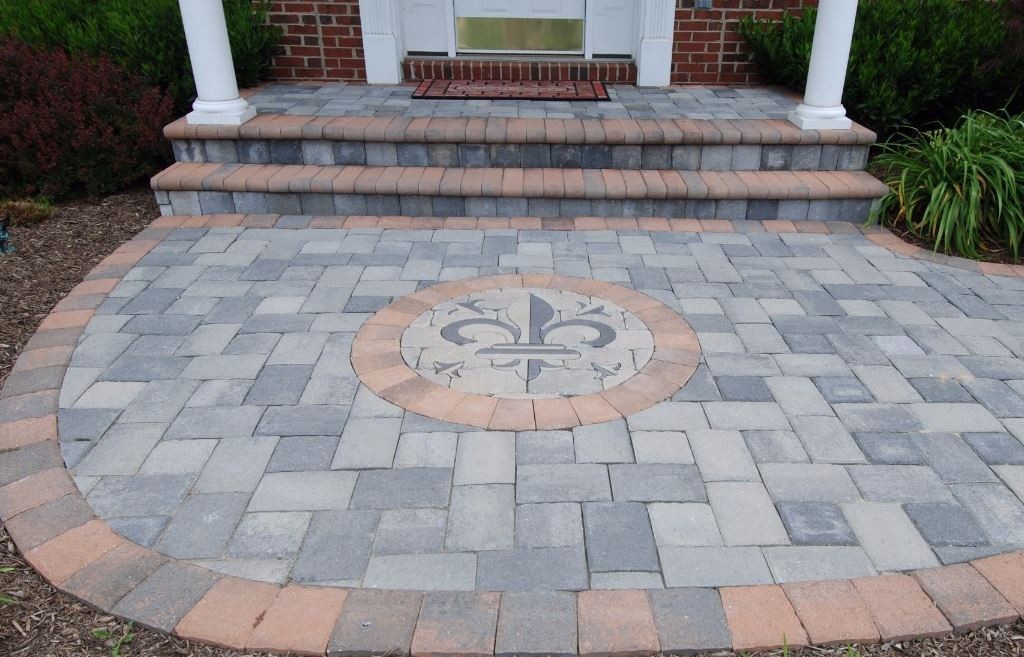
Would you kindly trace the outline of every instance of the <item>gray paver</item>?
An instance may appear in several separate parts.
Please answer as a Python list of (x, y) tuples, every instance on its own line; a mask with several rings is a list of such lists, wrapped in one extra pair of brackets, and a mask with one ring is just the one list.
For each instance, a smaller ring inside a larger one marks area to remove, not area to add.
[(755, 547), (664, 547), (659, 549), (666, 586), (671, 588), (682, 587), (742, 586), (773, 583), (773, 579), (761, 550)]
[(325, 472), (286, 472), (268, 473), (264, 475), (252, 496), (247, 510), (254, 511), (296, 511), (346, 509), (353, 495), (357, 474), (346, 471), (327, 471)]
[(204, 569), (178, 562), (172, 561), (159, 568), (138, 586), (123, 597), (113, 608), (111, 612), (125, 617), (129, 617), (146, 626), (169, 633), (185, 615), (218, 580), (217, 576)]
[(561, 590), (582, 590), (588, 588), (588, 574), (586, 558), (582, 547), (564, 547), (560, 548), (531, 548), (480, 552), (478, 558), (476, 587), (480, 590), (505, 591)]
[(697, 467), (693, 465), (653, 464), (615, 464), (608, 467), (614, 501), (671, 502), (706, 502), (706, 496)]
[(515, 507), (515, 542), (517, 547), (529, 548), (544, 547), (565, 547), (583, 545), (584, 537), (580, 504), (575, 503), (550, 503), (546, 504), (522, 504)]
[(860, 498), (860, 493), (844, 467), (838, 465), (793, 463), (763, 463), (759, 467), (764, 482), (773, 499), (778, 501), (799, 502), (842, 502), (855, 501)]
[(254, 437), (250, 438), (229, 438), (221, 439), (204, 468), (195, 485), (195, 490), (201, 492), (251, 492), (255, 490), (260, 481), (278, 442), (277, 437)]
[(444, 546), (450, 551), (456, 552), (513, 548), (515, 516), (515, 496), (514, 485), (487, 485), (457, 486), (453, 489), (448, 514), (448, 526)]
[(387, 509), (443, 507), (448, 504), (452, 471), (444, 468), (407, 468), (395, 470), (371, 470), (360, 472), (352, 498), (352, 509)]
[(516, 434), (515, 452), (517, 465), (548, 464), (566, 464), (575, 462), (575, 456), (572, 433), (565, 431), (534, 431), (532, 432), (520, 432)]
[(648, 505), (648, 513), (658, 547), (673, 546), (715, 546), (723, 544), (713, 512), (708, 504), (682, 503), (658, 503)]
[(573, 429), (574, 442), (576, 459), (577, 463), (631, 463), (634, 459), (629, 433), (624, 419), (610, 422), (579, 427)]
[(737, 431), (705, 430), (688, 431), (689, 444), (703, 481), (758, 481), (760, 476), (741, 434)]
[(790, 546), (792, 547), (768, 547), (764, 549), (764, 556), (777, 583), (839, 579), (848, 579), (873, 576), (877, 573), (864, 551), (859, 547)]
[(877, 502), (952, 502), (951, 495), (943, 483), (930, 468), (922, 466), (902, 465), (864, 465), (848, 467), (849, 473), (866, 500)]
[(348, 416), (349, 406), (280, 406), (267, 408), (255, 432), (260, 435), (286, 436), (297, 435), (328, 435), (340, 433)]
[(610, 503), (584, 503), (583, 516), (589, 568), (591, 572), (636, 571), (657, 571), (659, 567), (654, 537), (645, 505), (631, 502), (614, 502)]
[(607, 466), (595, 464), (580, 464), (578, 465), (531, 465), (521, 466), (517, 469), (516, 492), (518, 503), (606, 501), (611, 501), (611, 491)]
[(695, 588), (683, 589), (676, 588), (662, 591), (651, 591), (648, 595), (658, 634), (661, 650), (666, 653), (683, 654), (695, 651), (713, 651), (728, 650), (731, 645), (731, 636), (727, 626), (720, 596), (716, 590)]
[(765, 487), (761, 483), (735, 482), (714, 482), (707, 485), (708, 497), (715, 515), (725, 545), (763, 545), (786, 544), (790, 543), (788, 535)]
[(292, 577), (296, 582), (328, 582), (360, 579), (366, 570), (374, 533), (378, 520), (378, 513), (371, 511), (331, 511), (314, 514), (305, 539), (294, 566)]
[(833, 417), (792, 417), (791, 423), (812, 462), (833, 463), (863, 463), (867, 460), (843, 423)]
[(860, 544), (876, 568), (881, 571), (902, 570), (932, 567), (938, 565), (938, 561), (927, 543), (898, 504), (892, 504), (872, 502), (843, 504), (843, 511)]
[(263, 407), (249, 406), (238, 407), (192, 407), (183, 409), (168, 429), (164, 437), (172, 439), (247, 437), (252, 435), (264, 411)]
[(904, 510), (927, 542), (933, 546), (946, 546), (957, 547), (987, 545), (988, 539), (971, 514), (959, 505), (950, 503), (911, 503), (903, 505)]
[(156, 475), (144, 477), (104, 477), (90, 492), (86, 499), (97, 514), (103, 517), (168, 515), (174, 511), (185, 495), (192, 483), (193, 478), (188, 476), (168, 475)]
[(856, 538), (847, 523), (838, 505), (819, 502), (778, 502), (777, 508), (792, 541), (796, 545), (829, 545), (833, 546), (856, 545)]
[(1024, 545), (1024, 506), (1019, 499), (1005, 487), (1000, 484), (972, 483), (951, 485), (951, 489), (958, 501), (972, 514), (994, 543), (1009, 545)]
[(176, 512), (156, 546), (157, 550), (173, 558), (184, 559), (211, 558), (221, 555), (247, 503), (248, 495), (241, 493), (215, 493), (195, 495), (188, 498)]
[(447, 513), (442, 509), (397, 509), (382, 511), (373, 547), (373, 555), (392, 554), (405, 554), (438, 552), (442, 549), (445, 537)]
[(443, 554), (390, 555), (371, 556), (363, 585), (372, 588), (427, 591), (469, 591), (474, 589), (474, 579), (477, 568), (477, 556), (470, 554)]
[(292, 557), (297, 553), (304, 537), (312, 516), (310, 512), (268, 512), (264, 513), (250, 513), (243, 515), (226, 549), (226, 555), (233, 557), (258, 558), (269, 558)]
[(455, 462), (454, 479), (455, 485), (487, 484), (514, 484), (516, 477), (515, 434), (504, 432), (474, 432), (460, 434)]
[(389, 468), (393, 465), (401, 428), (401, 420), (397, 418), (355, 419), (346, 422), (331, 467), (335, 469), (352, 469)]
[(568, 657), (577, 653), (577, 624), (575, 596), (568, 592), (510, 592), (502, 594), (499, 612), (494, 651), (498, 657), (544, 657), (549, 655), (553, 657)]

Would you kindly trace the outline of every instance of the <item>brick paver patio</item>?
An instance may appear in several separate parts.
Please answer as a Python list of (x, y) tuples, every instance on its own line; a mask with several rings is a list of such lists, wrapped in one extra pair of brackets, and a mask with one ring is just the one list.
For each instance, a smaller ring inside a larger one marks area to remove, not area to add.
[[(753, 648), (917, 636), (1011, 620), (1024, 608), (1024, 502), (1024, 328), (1024, 281), (1013, 268), (966, 269), (899, 254), (921, 255), (884, 233), (866, 235), (850, 224), (673, 221), (589, 231), (583, 219), (547, 231), (540, 221), (422, 220), (221, 215), (164, 218), (104, 262), (43, 324), (4, 387), (0, 412), (0, 516), (30, 561), (55, 584), (102, 608), (157, 628), (221, 645), (351, 655), (396, 648), (420, 654), (641, 653), (677, 649)], [(49, 371), (67, 365), (58, 400)], [(52, 448), (56, 437), (76, 491)]]
[[(954, 563), (1024, 545), (1024, 447), (1015, 436), (1024, 430), (1023, 287), (1018, 280), (970, 274), (892, 254), (857, 235), (586, 231), (311, 229), (177, 228), (136, 265), (102, 304), (73, 355), (60, 395), (62, 451), (91, 507), (118, 532), (167, 556), (257, 580), (421, 590), (643, 588), (740, 585), (861, 576)], [(536, 277), (492, 284), (480, 277), (522, 273)]]

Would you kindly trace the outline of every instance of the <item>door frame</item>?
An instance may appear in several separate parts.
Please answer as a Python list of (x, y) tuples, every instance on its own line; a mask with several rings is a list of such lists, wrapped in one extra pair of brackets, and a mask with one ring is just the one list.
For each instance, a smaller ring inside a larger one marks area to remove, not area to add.
[[(370, 84), (396, 84), (402, 81), (401, 61), (408, 55), (402, 37), (402, 18), (400, 0), (359, 0), (367, 79)], [(637, 65), (637, 86), (667, 86), (670, 80), (672, 60), (672, 47), (675, 29), (675, 0), (635, 0), (636, 6), (632, 55)], [(454, 0), (441, 0), (446, 14), (448, 56), (456, 58)], [(584, 59), (594, 59), (592, 22), (585, 19)], [(594, 0), (587, 0), (586, 4), (588, 16)]]

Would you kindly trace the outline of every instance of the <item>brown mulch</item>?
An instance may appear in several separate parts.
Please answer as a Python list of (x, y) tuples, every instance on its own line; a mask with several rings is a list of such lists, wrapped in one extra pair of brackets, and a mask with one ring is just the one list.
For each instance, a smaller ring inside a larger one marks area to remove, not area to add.
[[(43, 317), (99, 260), (158, 216), (150, 191), (134, 190), (95, 201), (79, 201), (58, 206), (53, 217), (35, 226), (14, 228), (13, 237), (18, 254), (0, 257), (0, 381), (5, 377), (18, 353)], [(53, 589), (24, 562), (6, 532), (0, 527), (0, 657), (111, 657), (113, 640), (94, 637), (93, 630), (101, 630), (116, 638), (131, 634), (131, 641), (121, 645), (122, 657), (260, 657), (252, 653), (242, 653), (194, 644), (141, 628), (132, 627)], [(1024, 622), (1012, 626), (982, 630), (962, 636), (868, 647), (859, 651), (865, 657), (1024, 657)], [(844, 648), (824, 649), (811, 648), (803, 653), (831, 657), (849, 657)]]
[[(904, 241), (929, 251), (936, 251), (934, 241), (918, 235), (909, 230), (905, 223), (887, 220), (883, 225)], [(984, 246), (980, 251), (977, 258), (971, 258), (979, 261), (1003, 264), (1021, 264), (1021, 259), (1014, 259), (1012, 252), (1008, 247)], [(953, 248), (947, 255), (959, 256), (962, 255)]]
[(140, 188), (96, 200), (71, 202), (57, 206), (51, 218), (31, 225), (10, 227), (16, 253), (0, 256), (0, 382), (4, 378), (19, 351), (51, 308), (101, 260), (119, 245), (136, 234), (159, 214), (152, 191)]

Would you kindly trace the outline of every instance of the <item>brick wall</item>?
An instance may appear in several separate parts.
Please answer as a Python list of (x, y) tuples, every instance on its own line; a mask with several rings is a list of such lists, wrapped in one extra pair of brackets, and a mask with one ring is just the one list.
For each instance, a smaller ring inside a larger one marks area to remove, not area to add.
[(817, 0), (714, 0), (712, 10), (695, 10), (693, 0), (677, 0), (675, 36), (671, 80), (677, 84), (752, 84), (758, 81), (756, 68), (750, 61), (744, 40), (735, 31), (736, 23), (745, 16), (753, 14), (759, 18), (780, 19), (784, 11), (817, 4)]
[(365, 69), (360, 25), (358, 0), (336, 0), (296, 1), (285, 0), (271, 2), (270, 21), (284, 29), (280, 52), (275, 58), (270, 74), (271, 78), (279, 80), (365, 80)]
[[(281, 52), (275, 59), (270, 77), (280, 80), (365, 80), (358, 0), (273, 1), (270, 20), (284, 29)], [(735, 24), (745, 15), (753, 14), (763, 18), (779, 18), (785, 10), (816, 4), (818, 0), (714, 0), (712, 10), (694, 10), (694, 0), (677, 0), (675, 41), (673, 51), (672, 82), (678, 84), (750, 84), (758, 82), (756, 68), (749, 60), (743, 40), (735, 31)]]

